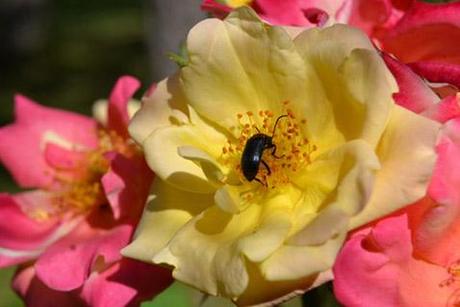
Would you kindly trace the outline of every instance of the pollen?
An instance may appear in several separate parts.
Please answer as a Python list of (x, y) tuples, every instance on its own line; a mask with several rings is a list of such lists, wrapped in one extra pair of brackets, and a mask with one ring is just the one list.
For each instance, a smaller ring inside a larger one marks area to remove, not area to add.
[(452, 284), (456, 284), (460, 283), (460, 260), (458, 260), (450, 264), (447, 268), (447, 272), (449, 276), (446, 280), (442, 281), (439, 285), (441, 287), (448, 287), (452, 285)]
[[(247, 142), (254, 135), (260, 133), (272, 137), (272, 142), (276, 147), (265, 149), (262, 155), (262, 160), (269, 166), (270, 171), (261, 163), (256, 177), (260, 183), (253, 179), (251, 183), (258, 189), (271, 189), (288, 184), (298, 171), (309, 165), (312, 161), (312, 155), (317, 149), (315, 145), (311, 143), (305, 135), (307, 124), (306, 119), (297, 117), (293, 110), (289, 108), (289, 101), (285, 101), (281, 103), (282, 111), (279, 115), (270, 110), (259, 110), (255, 112), (238, 113), (236, 116), (238, 125), (229, 129), (234, 132), (235, 138), (229, 138), (226, 145), (222, 149), (221, 162), (233, 169), (237, 171), (240, 181), (244, 183), (249, 183), (242, 173), (241, 164), (242, 155)], [(243, 198), (253, 198), (253, 193), (248, 193)], [(275, 124), (279, 118), (277, 125), (275, 130)]]
[(52, 215), (75, 214), (85, 214), (96, 208), (108, 204), (102, 185), (101, 180), (104, 174), (109, 170), (110, 162), (106, 157), (106, 153), (111, 152), (116, 152), (128, 158), (141, 154), (135, 144), (120, 136), (116, 132), (106, 130), (101, 128), (98, 131), (99, 144), (97, 148), (82, 153), (81, 157), (74, 167), (70, 169), (55, 169), (54, 176), (54, 181), (58, 188), (51, 188), (53, 196), (52, 203), (53, 206)]

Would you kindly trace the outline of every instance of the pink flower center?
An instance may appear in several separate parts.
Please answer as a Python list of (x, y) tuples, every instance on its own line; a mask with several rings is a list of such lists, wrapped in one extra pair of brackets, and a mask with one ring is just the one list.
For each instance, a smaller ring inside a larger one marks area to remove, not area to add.
[(140, 153), (137, 147), (130, 139), (126, 139), (113, 132), (102, 128), (98, 130), (99, 143), (98, 147), (92, 150), (82, 153), (81, 157), (77, 162), (73, 168), (64, 170), (55, 169), (54, 179), (57, 184), (58, 188), (53, 188), (52, 206), (51, 211), (48, 215), (79, 214), (85, 214), (96, 208), (106, 205), (108, 202), (103, 189), (101, 181), (102, 177), (106, 174), (110, 166), (110, 162), (107, 157), (107, 153), (114, 152), (121, 154), (126, 157), (130, 158)]

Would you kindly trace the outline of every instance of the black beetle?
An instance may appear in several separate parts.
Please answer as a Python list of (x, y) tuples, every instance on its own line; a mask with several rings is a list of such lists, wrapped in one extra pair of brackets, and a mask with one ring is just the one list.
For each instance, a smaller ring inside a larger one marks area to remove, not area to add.
[(259, 169), (260, 163), (264, 165), (267, 170), (269, 175), (271, 174), (271, 170), (267, 164), (262, 158), (264, 150), (273, 148), (271, 155), (277, 158), (282, 158), (275, 155), (276, 151), (276, 145), (272, 141), (275, 131), (277, 125), (280, 119), (288, 115), (282, 115), (277, 118), (274, 126), (272, 136), (267, 135), (262, 133), (256, 128), (259, 132), (249, 138), (245, 145), (241, 158), (241, 167), (244, 177), (249, 181), (255, 180), (264, 185), (265, 185), (261, 180), (256, 177)]

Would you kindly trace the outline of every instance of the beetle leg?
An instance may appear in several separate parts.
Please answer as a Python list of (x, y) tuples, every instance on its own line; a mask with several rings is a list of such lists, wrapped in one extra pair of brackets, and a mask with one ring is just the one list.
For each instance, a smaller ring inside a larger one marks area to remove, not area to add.
[(268, 172), (268, 175), (272, 174), (271, 173), (271, 171), (269, 167), (265, 161), (263, 160), (261, 160), (262, 164), (264, 165)]
[(282, 159), (280, 158), (284, 157), (284, 155), (280, 156), (276, 156), (276, 150), (277, 148), (275, 144), (274, 144), (271, 146), (273, 149), (271, 153), (271, 155), (277, 159)]
[(255, 180), (261, 184), (266, 187), (268, 187), (268, 184), (267, 183), (263, 183), (261, 180), (256, 177), (253, 179)]

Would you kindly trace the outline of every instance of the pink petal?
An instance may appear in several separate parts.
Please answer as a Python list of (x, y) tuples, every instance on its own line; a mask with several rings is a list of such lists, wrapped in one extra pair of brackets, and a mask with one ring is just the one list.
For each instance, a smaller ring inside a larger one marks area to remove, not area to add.
[(455, 261), (460, 258), (460, 249), (458, 249), (460, 242), (460, 191), (458, 188), (460, 185), (460, 163), (458, 159), (460, 155), (460, 118), (448, 121), (444, 127), (442, 137), (437, 147), (438, 159), (429, 189), (429, 194), (434, 200), (431, 205), (426, 208), (420, 217), (414, 217), (410, 215), (411, 223), (411, 227), (414, 231), (413, 241), (418, 256), (431, 262), (446, 266), (451, 262)]
[(28, 206), (23, 202), (23, 197), (28, 197), (28, 195), (35, 195), (38, 202), (42, 196), (37, 194), (38, 192), (27, 192), (15, 196), (11, 196), (7, 194), (0, 194), (0, 215), (3, 219), (0, 223), (0, 267), (7, 266), (23, 262), (37, 257), (48, 245), (52, 243), (65, 233), (64, 229), (56, 219), (48, 219), (40, 222), (29, 217), (21, 211), (21, 206)]
[(371, 35), (374, 34), (375, 27), (380, 26), (386, 23), (390, 18), (393, 12), (393, 6), (390, 0), (354, 0), (352, 6), (350, 17), (348, 21), (349, 24), (359, 28), (367, 33)]
[(432, 106), (423, 112), (423, 115), (439, 122), (444, 123), (447, 121), (460, 116), (460, 94), (452, 95), (445, 98), (439, 103)]
[(433, 106), (440, 100), (436, 95), (424, 82), (421, 78), (414, 73), (412, 71), (409, 67), (386, 54), (383, 54), (383, 58), (388, 67), (397, 81), (399, 88), (399, 93), (394, 94), (394, 98), (398, 104), (416, 113), (420, 113)]
[(432, 82), (439, 83), (448, 83), (460, 88), (460, 64), (438, 61), (417, 61), (419, 62), (410, 63), (409, 65), (415, 72), (428, 80)]
[(142, 301), (151, 299), (169, 286), (173, 282), (170, 270), (154, 265), (123, 258), (123, 259), (112, 266), (100, 274), (94, 273), (88, 280), (83, 287), (82, 296), (89, 306), (100, 307), (110, 306), (114, 307), (133, 306), (138, 306)]
[(305, 16), (303, 11), (298, 0), (285, 0), (281, 1), (275, 0), (255, 0), (254, 4), (253, 4), (257, 12), (261, 15), (263, 19), (273, 24), (278, 25), (304, 26), (308, 25), (312, 25)]
[(144, 97), (149, 97), (153, 94), (157, 87), (157, 83), (154, 83), (150, 85), (144, 95)]
[(444, 267), (439, 266), (413, 258), (411, 251), (411, 232), (408, 227), (407, 215), (400, 215), (387, 218), (380, 221), (368, 235), (354, 235), (347, 242), (339, 254), (334, 267), (334, 292), (339, 301), (346, 306), (444, 306), (452, 293), (452, 289), (439, 286), (449, 275)]
[(85, 153), (80, 151), (70, 150), (66, 149), (62, 147), (52, 143), (48, 143), (45, 147), (44, 154), (45, 159), (49, 166), (55, 169), (64, 170), (72, 170), (78, 167), (80, 162), (85, 158)]
[(35, 276), (35, 270), (33, 266), (29, 266), (22, 269), (18, 269), (18, 270), (15, 275), (12, 284), (13, 289), (21, 296), (24, 297), (26, 294), (30, 286), (32, 281)]
[(45, 285), (36, 277), (34, 267), (31, 266), (19, 271), (14, 278), (13, 283), (13, 287), (18, 294), (24, 299), (26, 306), (31, 307), (50, 307), (55, 306), (76, 307), (80, 307), (84, 306), (84, 302), (79, 297), (77, 292), (62, 292), (53, 290)]
[(345, 245), (342, 249), (337, 258), (334, 267), (334, 294), (341, 303), (346, 306), (373, 306), (377, 307), (392, 306), (396, 306), (397, 298), (397, 286), (394, 282), (397, 278), (397, 270), (387, 265), (390, 261), (387, 256), (381, 253), (363, 248), (363, 244), (367, 241), (365, 236), (353, 236)]
[(120, 259), (120, 249), (128, 243), (133, 227), (130, 225), (119, 226), (106, 231), (99, 229), (92, 229), (91, 224), (82, 224), (78, 229), (49, 248), (41, 256), (38, 260), (35, 266), (38, 278), (49, 287), (56, 290), (67, 291), (75, 289), (83, 285), (83, 284), (93, 270), (100, 269)]
[[(328, 14), (323, 9), (323, 5), (316, 3), (319, 1), (286, 0), (281, 1), (277, 0), (254, 0), (251, 5), (256, 12), (260, 15), (263, 20), (275, 25), (302, 26), (307, 26), (322, 25), (328, 20)], [(232, 11), (231, 7), (221, 4), (214, 0), (204, 0), (201, 5), (201, 8), (219, 18), (224, 18), (228, 13)]]
[(460, 2), (455, 2), (443, 4), (431, 4), (418, 1), (415, 4), (395, 26), (387, 32), (382, 42), (385, 50), (395, 55), (405, 63), (412, 63), (422, 61), (436, 61), (445, 63), (460, 64), (460, 36)]
[(432, 181), (429, 188), (429, 194), (437, 203), (460, 203), (460, 190), (457, 188), (460, 187), (460, 160), (458, 159), (460, 154), (460, 117), (447, 121), (441, 132), (440, 139), (437, 146), (438, 159), (433, 174)]
[(202, 10), (210, 13), (214, 15), (215, 17), (223, 19), (224, 18), (230, 13), (232, 9), (229, 7), (225, 5), (221, 4), (214, 0), (203, 0), (201, 7)]
[(113, 130), (117, 132), (120, 136), (127, 138), (129, 137), (127, 129), (129, 118), (127, 107), (129, 101), (140, 86), (140, 82), (133, 77), (129, 76), (124, 76), (119, 78), (114, 87), (112, 91), (109, 99), (108, 114), (108, 128)]
[(51, 140), (44, 138), (52, 135), (57, 136), (64, 141), (73, 146), (77, 145), (92, 148), (96, 147), (98, 142), (96, 131), (96, 122), (93, 120), (84, 116), (64, 111), (41, 106), (23, 96), (16, 96), (15, 110), (16, 122), (1, 128), (0, 129), (0, 160), (7, 167), (21, 187), (49, 187), (53, 181), (52, 170), (45, 160), (43, 152), (46, 144)]
[(113, 153), (111, 160), (110, 170), (103, 176), (102, 183), (105, 193), (113, 212), (115, 219), (122, 217), (131, 216), (134, 220), (138, 220), (139, 216), (146, 201), (153, 177), (153, 174), (148, 167), (142, 157), (133, 157), (129, 159), (120, 154)]

